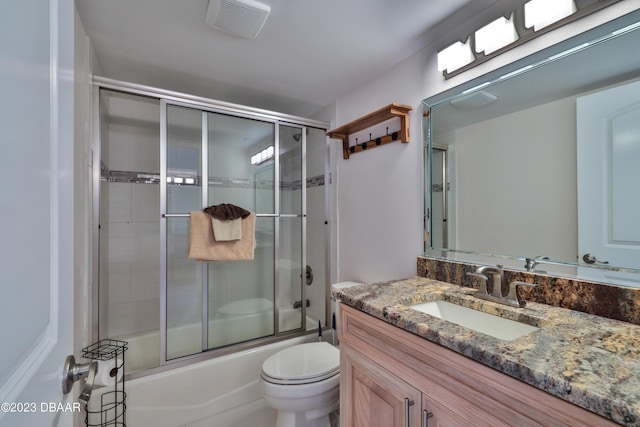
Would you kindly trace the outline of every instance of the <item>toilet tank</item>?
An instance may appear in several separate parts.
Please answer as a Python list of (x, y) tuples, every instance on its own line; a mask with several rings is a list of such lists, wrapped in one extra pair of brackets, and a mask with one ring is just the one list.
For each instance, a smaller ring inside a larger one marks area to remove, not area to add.
[(339, 299), (332, 295), (334, 290), (347, 288), (355, 286), (363, 285), (365, 283), (357, 282), (345, 281), (347, 282), (339, 282), (331, 285), (331, 289), (332, 293), (331, 298), (332, 326), (336, 329), (333, 331), (334, 337), (334, 345), (339, 345), (339, 339), (337, 331), (338, 330), (339, 314)]

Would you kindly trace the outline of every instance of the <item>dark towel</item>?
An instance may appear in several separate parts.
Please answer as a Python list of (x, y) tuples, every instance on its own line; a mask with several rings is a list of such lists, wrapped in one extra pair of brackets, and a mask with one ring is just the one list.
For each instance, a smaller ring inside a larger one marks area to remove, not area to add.
[(235, 220), (240, 218), (244, 219), (250, 215), (250, 212), (240, 207), (230, 204), (222, 204), (210, 206), (204, 209), (204, 212), (219, 220)]

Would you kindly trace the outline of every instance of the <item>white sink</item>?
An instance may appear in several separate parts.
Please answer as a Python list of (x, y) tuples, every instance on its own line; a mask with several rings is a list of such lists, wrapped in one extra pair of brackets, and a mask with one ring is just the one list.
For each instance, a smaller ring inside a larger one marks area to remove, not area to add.
[(538, 327), (533, 326), (497, 316), (472, 309), (441, 300), (438, 300), (410, 306), (413, 309), (447, 321), (505, 341), (510, 341), (539, 329)]

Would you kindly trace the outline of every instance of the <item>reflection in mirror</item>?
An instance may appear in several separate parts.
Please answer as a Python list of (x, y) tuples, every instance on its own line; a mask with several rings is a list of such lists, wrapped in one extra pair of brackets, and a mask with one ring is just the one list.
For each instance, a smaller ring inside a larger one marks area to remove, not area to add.
[(624, 284), (640, 285), (640, 242), (640, 123), (640, 55), (636, 55), (640, 34), (640, 10), (607, 24), (607, 32), (593, 30), (597, 38), (588, 45), (582, 42), (563, 54), (555, 54), (540, 62), (526, 64), (524, 68), (484, 82), (468, 90), (439, 95), (424, 101), (430, 113), (425, 120), (425, 135), (429, 135), (429, 150), (425, 150), (426, 186), (427, 226), (425, 232), (425, 245), (429, 255), (447, 253), (457, 259), (473, 261), (485, 255), (499, 256), (513, 260), (513, 268), (554, 271), (554, 265), (591, 278), (595, 270), (599, 280), (615, 282), (615, 274), (626, 276)]

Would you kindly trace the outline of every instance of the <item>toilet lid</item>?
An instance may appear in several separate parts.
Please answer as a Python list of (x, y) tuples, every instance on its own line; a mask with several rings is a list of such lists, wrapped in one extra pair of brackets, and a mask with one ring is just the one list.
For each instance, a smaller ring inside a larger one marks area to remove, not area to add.
[(262, 371), (263, 376), (275, 382), (300, 383), (305, 382), (309, 383), (330, 377), (338, 373), (340, 364), (339, 351), (327, 342), (318, 342), (295, 345), (283, 350), (271, 356), (264, 362)]

